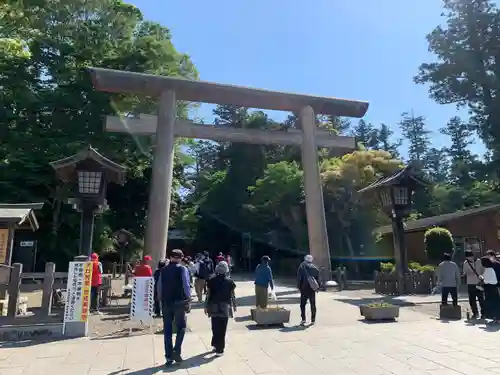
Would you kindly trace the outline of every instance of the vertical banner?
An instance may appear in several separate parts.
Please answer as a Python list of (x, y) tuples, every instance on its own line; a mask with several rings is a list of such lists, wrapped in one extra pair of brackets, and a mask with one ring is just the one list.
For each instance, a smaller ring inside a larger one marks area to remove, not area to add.
[(133, 282), (133, 286), (131, 304), (130, 317), (132, 321), (140, 321), (146, 324), (153, 324), (154, 304), (154, 277), (134, 277)]
[(64, 323), (69, 322), (84, 322), (88, 320), (89, 309), (90, 305), (90, 294), (92, 274), (92, 262), (70, 262), (69, 266), (68, 275), (67, 290), (64, 314)]
[(5, 264), (7, 261), (8, 249), (9, 245), (8, 240), (9, 242), (9, 229), (0, 229), (0, 264)]

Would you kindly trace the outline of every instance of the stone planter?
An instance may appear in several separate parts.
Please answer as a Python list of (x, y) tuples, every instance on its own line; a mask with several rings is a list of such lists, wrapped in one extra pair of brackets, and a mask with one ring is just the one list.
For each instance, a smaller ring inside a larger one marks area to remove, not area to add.
[(366, 320), (393, 320), (399, 316), (399, 306), (371, 306), (365, 305), (360, 307), (360, 314), (365, 317)]
[(461, 308), (458, 304), (458, 306), (448, 305), (440, 305), (440, 312), (439, 317), (440, 319), (461, 320), (462, 316)]
[(275, 325), (287, 323), (290, 321), (290, 310), (285, 309), (281, 308), (259, 309), (255, 308), (251, 310), (251, 316), (252, 320), (256, 322), (258, 326), (259, 325)]

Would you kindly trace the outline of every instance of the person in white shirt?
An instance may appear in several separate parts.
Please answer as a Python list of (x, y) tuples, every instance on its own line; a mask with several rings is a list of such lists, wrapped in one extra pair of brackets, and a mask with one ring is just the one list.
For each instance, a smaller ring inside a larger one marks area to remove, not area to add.
[(484, 289), (485, 300), (484, 304), (485, 310), (484, 312), (485, 318), (492, 319), (496, 323), (500, 323), (500, 297), (497, 286), (498, 280), (495, 272), (493, 267), (493, 263), (491, 259), (487, 256), (481, 258), (481, 265), (483, 266), (484, 270), (483, 274), (480, 276), (480, 280), (482, 280)]
[(463, 272), (468, 289), (469, 302), (473, 316), (472, 319), (477, 319), (479, 315), (478, 312), (478, 304), (479, 302), (481, 316), (483, 315), (484, 305), (484, 294), (481, 286), (477, 286), (480, 283), (479, 276), (483, 274), (484, 270), (481, 263), (481, 259), (474, 259), (474, 253), (470, 250), (465, 250), (465, 260), (463, 264)]

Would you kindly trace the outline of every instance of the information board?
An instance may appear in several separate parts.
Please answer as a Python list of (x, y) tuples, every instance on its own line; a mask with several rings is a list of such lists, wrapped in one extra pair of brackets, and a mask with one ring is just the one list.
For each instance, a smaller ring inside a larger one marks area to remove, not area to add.
[(153, 277), (134, 277), (133, 282), (130, 317), (132, 321), (140, 321), (145, 324), (153, 324), (154, 304), (154, 281)]
[(84, 322), (88, 320), (90, 304), (90, 295), (92, 275), (92, 262), (70, 262), (69, 266), (68, 275), (67, 290), (64, 314), (64, 322)]

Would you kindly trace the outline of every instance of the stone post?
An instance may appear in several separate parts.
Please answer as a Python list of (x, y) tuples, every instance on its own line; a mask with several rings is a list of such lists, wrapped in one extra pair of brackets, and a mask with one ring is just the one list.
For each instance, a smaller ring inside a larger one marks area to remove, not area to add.
[(316, 144), (316, 120), (314, 111), (311, 106), (306, 106), (299, 111), (299, 119), (303, 134), (302, 153), (306, 207), (306, 211), (309, 243), (309, 250), (322, 274), (321, 279), (325, 286), (332, 278), (330, 259), (328, 239), (322, 187), (318, 162), (318, 152)]
[(23, 265), (19, 263), (13, 263), (12, 267), (10, 279), (8, 287), (8, 303), (7, 316), (11, 318), (15, 318), (17, 314), (18, 303), (20, 294), (20, 288), (22, 271)]
[(51, 314), (52, 300), (53, 288), (55, 276), (55, 264), (51, 262), (47, 262), (45, 265), (45, 272), (43, 284), (43, 291), (41, 307), (41, 314), (44, 316), (48, 316)]
[(166, 91), (161, 96), (159, 102), (158, 119), (155, 148), (152, 169), (151, 185), (150, 189), (148, 207), (144, 255), (151, 255), (153, 259), (153, 264), (157, 264), (159, 260), (164, 258), (166, 253), (171, 197), (171, 189), (173, 172), (174, 156), (174, 129), (176, 117), (176, 96), (174, 91)]

